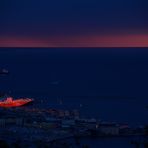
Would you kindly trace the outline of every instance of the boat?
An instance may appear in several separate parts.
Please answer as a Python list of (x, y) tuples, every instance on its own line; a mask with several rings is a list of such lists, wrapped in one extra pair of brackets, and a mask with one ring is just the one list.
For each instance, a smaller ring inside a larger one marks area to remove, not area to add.
[(0, 102), (0, 107), (10, 108), (11, 107), (16, 107), (23, 106), (29, 103), (33, 102), (33, 99), (27, 98), (22, 98), (13, 100), (13, 98), (11, 97), (7, 97), (5, 100), (1, 101)]
[(9, 71), (6, 69), (0, 69), (0, 75), (5, 75), (9, 74)]

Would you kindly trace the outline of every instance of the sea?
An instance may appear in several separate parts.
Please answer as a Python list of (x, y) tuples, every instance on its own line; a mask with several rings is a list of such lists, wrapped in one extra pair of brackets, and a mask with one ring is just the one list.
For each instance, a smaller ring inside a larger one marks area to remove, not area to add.
[[(0, 69), (5, 69), (9, 70), (9, 74), (0, 76), (0, 91), (5, 92), (9, 95), (15, 98), (26, 97), (34, 98), (33, 108), (54, 108), (58, 109), (71, 110), (75, 109), (79, 110), (82, 118), (95, 118), (103, 121), (129, 124), (132, 127), (142, 126), (148, 124), (148, 56), (148, 48), (0, 48)], [(128, 148), (132, 148), (130, 142), (131, 138), (113, 138), (111, 139), (88, 139), (83, 141), (93, 146), (92, 148), (98, 147), (103, 148)]]

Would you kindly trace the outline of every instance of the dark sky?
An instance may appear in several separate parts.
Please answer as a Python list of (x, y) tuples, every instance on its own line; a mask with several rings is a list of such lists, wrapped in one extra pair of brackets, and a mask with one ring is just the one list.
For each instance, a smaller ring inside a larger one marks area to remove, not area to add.
[[(66, 46), (148, 46), (148, 1), (146, 0), (62, 0), (0, 0), (0, 46)], [(130, 37), (132, 41), (127, 43), (129, 40)], [(118, 38), (118, 42), (116, 42)]]

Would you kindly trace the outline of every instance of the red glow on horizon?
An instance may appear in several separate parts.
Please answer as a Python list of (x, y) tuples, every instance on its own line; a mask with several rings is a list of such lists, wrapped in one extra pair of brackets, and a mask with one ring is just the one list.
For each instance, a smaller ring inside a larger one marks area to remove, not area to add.
[(123, 34), (125, 35), (105, 35), (101, 36), (99, 35), (77, 36), (59, 37), (55, 37), (39, 38), (15, 37), (0, 37), (0, 47), (148, 47), (148, 35), (141, 35), (143, 34), (137, 35), (127, 35)]

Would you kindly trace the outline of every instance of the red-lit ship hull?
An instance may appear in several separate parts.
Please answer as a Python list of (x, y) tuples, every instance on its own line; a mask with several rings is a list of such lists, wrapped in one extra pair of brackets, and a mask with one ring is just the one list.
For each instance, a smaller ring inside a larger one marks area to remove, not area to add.
[(13, 107), (17, 107), (25, 105), (32, 102), (34, 100), (32, 99), (27, 98), (23, 99), (19, 99), (13, 100), (14, 99), (10, 97), (5, 100), (3, 101), (0, 101), (0, 107), (4, 107), (8, 108)]

